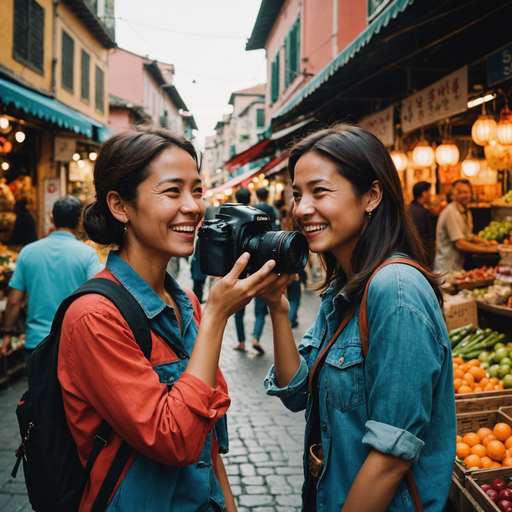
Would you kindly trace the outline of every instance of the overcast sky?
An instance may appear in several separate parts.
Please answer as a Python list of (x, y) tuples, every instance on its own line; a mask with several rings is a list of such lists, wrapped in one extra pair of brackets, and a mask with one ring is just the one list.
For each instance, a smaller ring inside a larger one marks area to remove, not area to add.
[(266, 82), (266, 66), (264, 50), (245, 52), (245, 44), (251, 33), (262, 0), (116, 0), (115, 6), (116, 24), (116, 39), (118, 46), (132, 52), (175, 65), (174, 83), (187, 106), (193, 114), (199, 129), (198, 139), (203, 146), (205, 136), (213, 134), (216, 122), (222, 119), (222, 114), (231, 112), (229, 99), (231, 92)]

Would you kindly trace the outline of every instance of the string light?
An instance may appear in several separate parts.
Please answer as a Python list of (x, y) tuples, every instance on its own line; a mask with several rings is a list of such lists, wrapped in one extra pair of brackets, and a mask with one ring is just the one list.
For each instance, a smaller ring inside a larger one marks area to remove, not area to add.
[(20, 130), (18, 130), (15, 134), (15, 138), (17, 142), (21, 144), (22, 143), (24, 142), (25, 138), (26, 137), (24, 132)]
[(10, 167), (9, 163), (5, 161), (1, 164), (1, 166), (2, 170), (7, 171)]
[(9, 121), (8, 119), (4, 117), (0, 117), (0, 129), (6, 129), (9, 125)]
[(97, 153), (95, 152), (90, 152), (89, 154), (89, 158), (91, 161), (95, 161), (97, 158)]
[(72, 157), (74, 161), (79, 161), (80, 159), (81, 158), (79, 153), (75, 152)]

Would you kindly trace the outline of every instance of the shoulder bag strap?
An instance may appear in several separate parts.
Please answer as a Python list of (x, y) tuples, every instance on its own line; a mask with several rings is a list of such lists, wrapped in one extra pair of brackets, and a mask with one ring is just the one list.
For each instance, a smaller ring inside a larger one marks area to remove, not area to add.
[[(362, 344), (363, 353), (363, 357), (366, 358), (369, 348), (369, 335), (370, 337), (368, 322), (368, 306), (367, 302), (369, 286), (372, 279), (379, 270), (388, 265), (397, 263), (410, 265), (419, 270), (422, 274), (426, 275), (426, 270), (416, 262), (410, 259), (401, 257), (395, 257), (387, 260), (374, 271), (367, 282), (360, 308), (359, 315), (359, 324), (360, 336)], [(410, 468), (407, 472), (405, 477), (407, 486), (416, 512), (423, 512), (423, 508), (418, 490), (411, 470)]]

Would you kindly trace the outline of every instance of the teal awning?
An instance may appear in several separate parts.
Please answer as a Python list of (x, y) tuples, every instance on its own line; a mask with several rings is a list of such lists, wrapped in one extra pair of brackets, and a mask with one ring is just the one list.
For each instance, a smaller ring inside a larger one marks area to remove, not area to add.
[(294, 96), (282, 107), (274, 114), (264, 132), (259, 134), (260, 139), (270, 137), (273, 131), (272, 120), (282, 116), (289, 112), (293, 109), (316, 90), (325, 82), (339, 69), (348, 63), (354, 56), (358, 52), (372, 39), (374, 35), (379, 33), (382, 28), (387, 26), (392, 19), (394, 19), (409, 6), (413, 4), (414, 0), (396, 0), (377, 17), (343, 50), (317, 74)]
[(101, 123), (70, 108), (58, 101), (44, 96), (21, 86), (0, 78), (0, 101), (6, 105), (11, 105), (25, 113), (46, 121), (67, 130), (84, 135), (88, 138), (94, 138), (99, 142), (103, 142), (109, 138), (114, 133)]

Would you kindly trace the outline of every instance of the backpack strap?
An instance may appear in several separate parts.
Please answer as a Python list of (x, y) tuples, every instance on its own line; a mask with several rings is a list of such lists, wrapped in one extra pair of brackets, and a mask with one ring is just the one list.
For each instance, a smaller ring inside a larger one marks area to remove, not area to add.
[[(88, 281), (81, 286), (71, 295), (62, 302), (54, 318), (51, 332), (61, 329), (65, 314), (69, 307), (77, 298), (89, 294), (100, 294), (114, 304), (128, 324), (135, 338), (145, 357), (149, 360), (152, 349), (152, 341), (148, 318), (140, 305), (127, 289), (113, 281), (103, 278), (95, 278)], [(108, 472), (92, 507), (92, 512), (103, 512), (106, 508), (111, 495), (134, 449), (127, 442), (123, 440), (121, 445)], [(88, 479), (93, 466), (102, 449), (107, 445), (109, 436), (114, 429), (103, 418), (95, 438), (85, 469), (85, 479)]]

